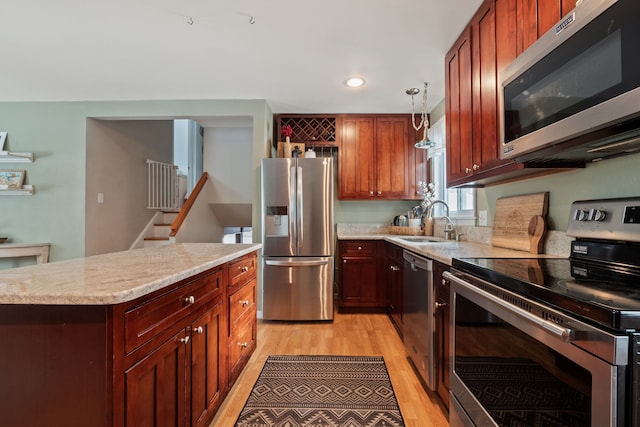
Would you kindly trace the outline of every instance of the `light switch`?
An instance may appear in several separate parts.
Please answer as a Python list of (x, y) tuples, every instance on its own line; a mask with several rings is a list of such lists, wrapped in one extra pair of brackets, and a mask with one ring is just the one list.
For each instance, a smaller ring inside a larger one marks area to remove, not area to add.
[(104, 202), (104, 194), (102, 193), (98, 193), (97, 196), (97, 202), (100, 204)]
[(488, 224), (488, 220), (487, 215), (488, 215), (486, 210), (479, 210), (478, 215), (478, 226), (487, 226)]

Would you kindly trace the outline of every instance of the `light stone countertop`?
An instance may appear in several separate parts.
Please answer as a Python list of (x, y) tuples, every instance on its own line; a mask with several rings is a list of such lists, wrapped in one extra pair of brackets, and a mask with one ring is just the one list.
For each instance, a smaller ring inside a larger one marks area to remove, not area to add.
[(404, 240), (416, 237), (432, 237), (426, 236), (406, 236), (386, 234), (368, 233), (358, 233), (344, 232), (337, 235), (338, 240), (383, 240), (388, 241), (411, 251), (451, 266), (452, 258), (545, 258), (550, 257), (557, 258), (557, 256), (541, 254), (532, 254), (528, 252), (496, 247), (490, 245), (472, 242), (464, 241), (445, 240), (436, 238), (437, 242), (419, 242)]
[(232, 260), (261, 248), (261, 244), (183, 243), (124, 251), (10, 269), (0, 271), (0, 304), (105, 305), (117, 304), (133, 300), (171, 284)]

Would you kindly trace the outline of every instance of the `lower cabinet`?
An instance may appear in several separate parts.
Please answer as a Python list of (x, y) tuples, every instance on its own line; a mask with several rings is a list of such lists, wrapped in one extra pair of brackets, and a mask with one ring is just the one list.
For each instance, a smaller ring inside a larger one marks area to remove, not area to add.
[(0, 412), (3, 426), (44, 425), (51, 427), (118, 426), (208, 426), (233, 383), (246, 364), (256, 345), (256, 278), (255, 259), (258, 255), (254, 252), (241, 258), (246, 262), (234, 274), (231, 270), (232, 261), (172, 284), (135, 300), (115, 305), (56, 305), (0, 305), (0, 343), (13, 343), (0, 351), (0, 375), (4, 389), (12, 391), (0, 400)]
[(223, 299), (219, 298), (208, 311), (194, 321), (191, 327), (192, 334), (191, 353), (191, 418), (193, 426), (208, 426), (213, 415), (224, 399), (227, 381), (227, 369), (225, 357), (226, 333), (226, 326)]
[(187, 344), (188, 338), (187, 331), (183, 329), (130, 368), (125, 371), (125, 426), (186, 426), (186, 411), (187, 393), (185, 373), (187, 369)]
[(343, 311), (355, 312), (359, 311), (363, 312), (386, 311), (387, 300), (385, 280), (380, 280), (378, 252), (378, 244), (384, 243), (374, 240), (340, 240), (338, 244), (339, 284), (339, 299), (338, 310)]
[(450, 329), (449, 319), (450, 309), (449, 284), (447, 281), (443, 281), (443, 272), (449, 270), (449, 266), (440, 262), (434, 261), (433, 268), (435, 291), (435, 350), (436, 361), (435, 365), (436, 377), (436, 391), (442, 400), (447, 409), (449, 408), (449, 370), (450, 364), (449, 359), (450, 353), (449, 349)]
[(386, 275), (388, 298), (388, 308), (391, 319), (398, 332), (401, 337), (403, 336), (403, 268), (404, 264), (402, 247), (398, 246), (392, 243), (385, 242), (386, 261), (382, 262), (386, 269)]

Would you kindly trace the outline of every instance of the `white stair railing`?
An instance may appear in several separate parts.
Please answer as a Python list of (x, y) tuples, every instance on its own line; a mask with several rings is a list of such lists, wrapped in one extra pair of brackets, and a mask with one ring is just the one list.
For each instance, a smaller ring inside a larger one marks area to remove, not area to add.
[(148, 185), (148, 196), (147, 209), (169, 209), (167, 210), (179, 209), (178, 183), (177, 176), (178, 166), (171, 164), (164, 163), (151, 160), (146, 160), (147, 165)]

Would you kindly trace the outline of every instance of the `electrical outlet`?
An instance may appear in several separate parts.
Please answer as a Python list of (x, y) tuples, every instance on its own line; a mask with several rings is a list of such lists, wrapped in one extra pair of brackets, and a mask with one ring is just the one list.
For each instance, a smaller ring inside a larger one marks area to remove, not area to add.
[(104, 203), (104, 194), (102, 193), (98, 193), (97, 196), (97, 201), (99, 204)]
[(488, 224), (488, 220), (487, 215), (488, 215), (486, 210), (480, 210), (478, 213), (478, 226), (487, 226)]

